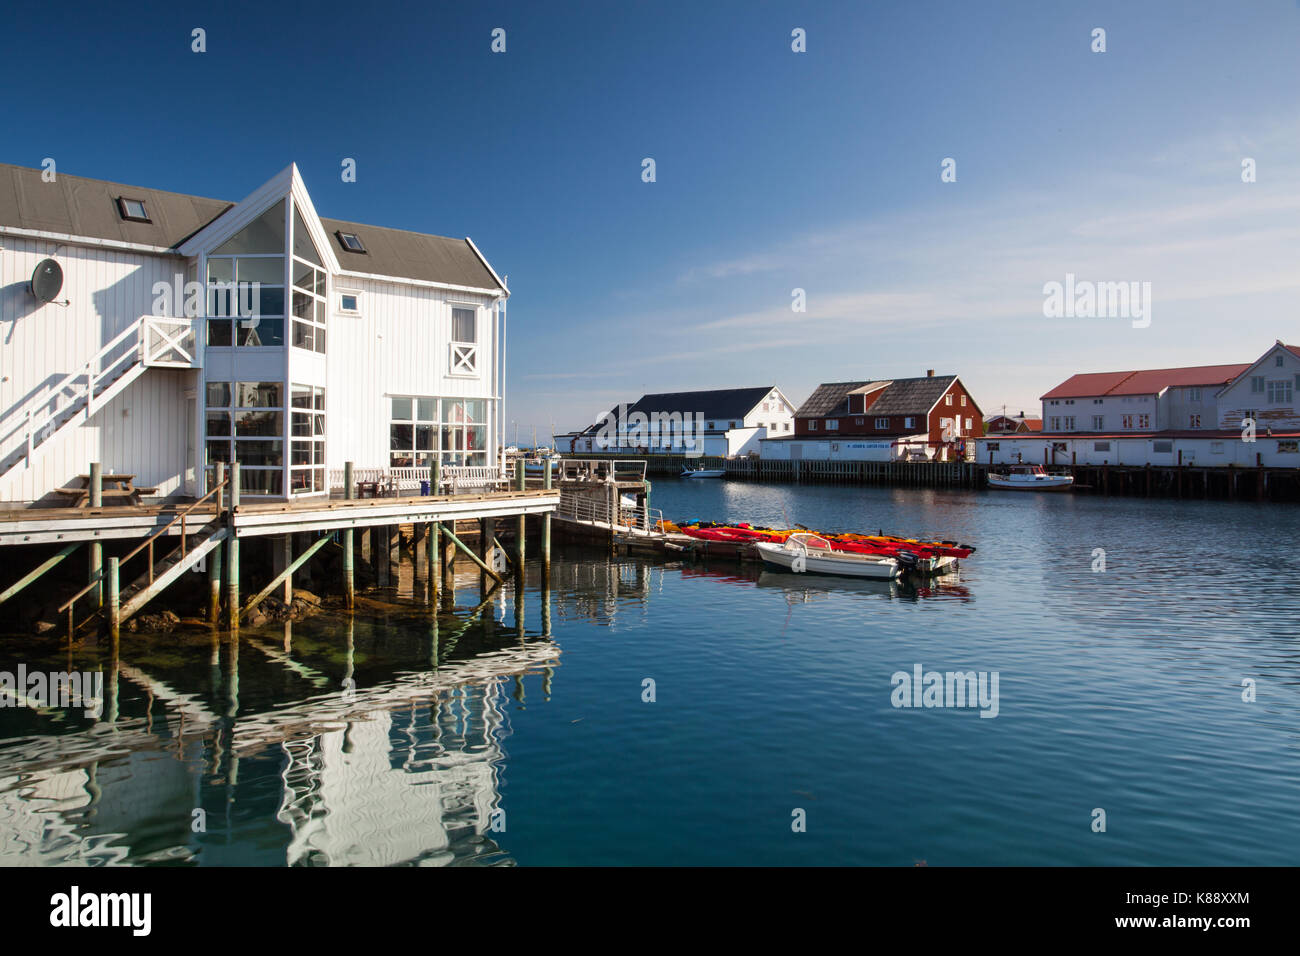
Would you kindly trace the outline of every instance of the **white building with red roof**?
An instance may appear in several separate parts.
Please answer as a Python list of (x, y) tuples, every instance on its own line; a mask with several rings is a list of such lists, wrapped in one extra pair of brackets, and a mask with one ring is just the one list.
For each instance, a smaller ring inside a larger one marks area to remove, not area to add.
[(979, 460), (994, 464), (1005, 463), (1165, 465), (1182, 464), (1300, 466), (1300, 413), (1294, 399), (1300, 388), (1300, 348), (1278, 341), (1254, 362), (1206, 366), (1076, 374), (1042, 395), (1043, 429), (1037, 436), (990, 436), (979, 443)]

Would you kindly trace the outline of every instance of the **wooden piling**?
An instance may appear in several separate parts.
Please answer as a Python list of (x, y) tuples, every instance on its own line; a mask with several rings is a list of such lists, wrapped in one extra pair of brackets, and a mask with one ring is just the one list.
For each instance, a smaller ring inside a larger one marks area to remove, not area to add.
[(120, 634), (120, 587), (119, 558), (111, 555), (108, 562), (108, 594), (110, 634), (115, 640)]
[[(522, 577), (526, 552), (526, 516), (522, 513), (517, 516), (516, 527), (515, 560), (515, 568), (518, 575)], [(525, 491), (527, 486), (526, 472), (522, 461), (516, 461), (514, 486), (516, 491)]]
[[(552, 517), (550, 512), (546, 512), (542, 515), (541, 532), (541, 550), (544, 574), (549, 567), (551, 556), (551, 523)], [(549, 491), (552, 487), (552, 462), (548, 457), (544, 463), (544, 469), (543, 488)], [(649, 514), (649, 499), (650, 483), (646, 480), (645, 489), (646, 514)]]
[[(208, 559), (209, 597), (208, 620), (213, 626), (218, 625), (221, 605), (222, 548), (218, 546), (210, 552)], [(216, 491), (214, 499), (218, 521), (224, 520), (223, 505), (225, 494), (224, 489)], [(215, 468), (215, 483), (219, 486), (225, 479), (225, 462), (217, 462)]]
[[(97, 541), (91, 541), (88, 550), (88, 583), (95, 584), (88, 596), (94, 609), (100, 609), (103, 605), (102, 560), (102, 544)], [(89, 469), (89, 503), (92, 508), (102, 508), (102, 468), (100, 462), (91, 462)]]
[[(342, 537), (343, 552), (343, 568), (345, 608), (350, 611), (355, 609), (354, 544), (354, 531), (351, 527), (344, 529)], [(344, 499), (352, 500), (355, 494), (354, 464), (351, 460), (344, 463)]]
[(239, 544), (234, 523), (234, 516), (240, 502), (240, 463), (235, 461), (231, 463), (231, 476), (229, 518), (227, 523), (229, 531), (227, 551), (228, 556), (227, 565), (228, 619), (231, 633), (236, 633), (239, 628), (240, 593), (239, 588), (240, 567)]

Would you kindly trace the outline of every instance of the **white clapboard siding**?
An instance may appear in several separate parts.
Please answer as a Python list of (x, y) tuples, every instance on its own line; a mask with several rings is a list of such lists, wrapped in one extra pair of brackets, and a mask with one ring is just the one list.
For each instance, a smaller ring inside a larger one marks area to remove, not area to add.
[[(159, 281), (173, 282), (174, 273), (185, 271), (185, 259), (78, 246), (0, 236), (0, 414), (15, 409), (85, 363), (119, 332), (153, 310), (153, 285)], [(90, 419), (67, 425), (40, 449), (29, 468), (20, 464), (0, 479), (0, 502), (35, 501), (87, 471), (90, 461), (100, 461), (105, 469), (137, 474), (137, 485), (158, 486), (160, 495), (177, 491), (184, 477), (188, 433), (185, 412), (185, 390), (193, 387), (193, 372), (150, 369)], [(57, 303), (40, 304), (26, 289), (38, 261), (55, 257), (64, 271), (64, 285)]]
[[(489, 297), (344, 276), (334, 278), (334, 287), (361, 291), (361, 317), (340, 316), (335, 311), (329, 318), (328, 360), (329, 367), (326, 397), (327, 461), (330, 468), (341, 468), (349, 459), (359, 467), (387, 466), (389, 449), (390, 395), (434, 396), (492, 399), (494, 310)], [(478, 313), (477, 335), (479, 350), (476, 377), (448, 376), (453, 306), (477, 305)], [(490, 427), (487, 447), (494, 447)], [(330, 307), (338, 305), (336, 293)]]

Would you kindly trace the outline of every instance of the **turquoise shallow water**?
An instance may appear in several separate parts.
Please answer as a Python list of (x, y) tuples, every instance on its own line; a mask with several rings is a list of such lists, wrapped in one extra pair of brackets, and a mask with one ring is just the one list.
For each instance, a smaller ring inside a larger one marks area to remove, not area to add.
[[(657, 480), (651, 504), (669, 515), (957, 537), (980, 548), (956, 576), (928, 588), (766, 574), (736, 565), (647, 561), (574, 550), (553, 562), (548, 599), (535, 566), (518, 603), (511, 587), (477, 612), (477, 579), (461, 579), (455, 613), (395, 606), (369, 610), (350, 624), (325, 617), (243, 634), (237, 648), (204, 635), (123, 637), (112, 724), (63, 711), (0, 710), (0, 861), (8, 863), (497, 864), (1295, 864), (1300, 852), (1294, 805), (1300, 790), (1297, 511), (1275, 505)], [(997, 672), (998, 717), (982, 720), (975, 709), (892, 707), (892, 674), (922, 670)], [(66, 668), (69, 655), (58, 644), (7, 638), (0, 668)], [(76, 666), (101, 667), (108, 650), (90, 647), (73, 655)], [(1256, 682), (1256, 701), (1241, 700), (1245, 678)], [(1106, 832), (1091, 829), (1096, 808), (1106, 811)], [(1095, 548), (1105, 549), (1106, 571), (1094, 573)], [(791, 829), (801, 810), (806, 832)]]

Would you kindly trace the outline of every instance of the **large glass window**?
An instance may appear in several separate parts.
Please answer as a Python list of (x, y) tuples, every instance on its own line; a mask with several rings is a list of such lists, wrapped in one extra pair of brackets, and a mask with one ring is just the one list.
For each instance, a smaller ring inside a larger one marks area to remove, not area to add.
[(390, 443), (390, 467), (427, 467), (437, 455), (442, 465), (487, 465), (487, 444), (488, 402), (480, 399), (462, 399), (423, 397), (392, 397), (391, 402)]
[(293, 330), (292, 343), (295, 347), (325, 353), (327, 297), (326, 274), (299, 212), (295, 208), (294, 221), (293, 259), (291, 265)]
[(284, 199), (207, 256), (207, 344), (211, 347), (280, 347), (284, 345), (286, 302), (284, 275)]
[(293, 494), (327, 491), (325, 475), (325, 403), (324, 390), (317, 386), (293, 385), (291, 391), (291, 440), (290, 485)]
[(205, 389), (206, 401), (205, 460), (211, 470), (217, 462), (239, 462), (241, 467), (241, 494), (282, 495), (282, 470), (284, 463), (284, 385), (278, 382), (208, 382)]

